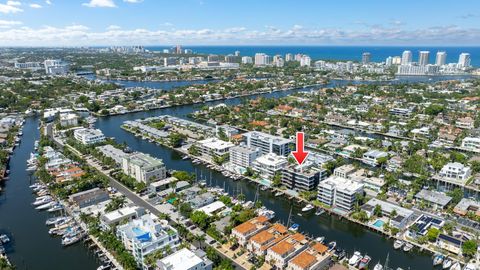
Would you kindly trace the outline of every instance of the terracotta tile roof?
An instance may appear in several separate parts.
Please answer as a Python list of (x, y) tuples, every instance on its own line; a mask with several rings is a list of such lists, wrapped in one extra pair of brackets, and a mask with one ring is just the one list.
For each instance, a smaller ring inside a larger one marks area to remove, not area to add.
[(290, 243), (286, 240), (285, 240), (278, 243), (269, 249), (271, 250), (271, 251), (283, 256), (284, 255), (290, 252), (294, 249), (294, 245)]
[(291, 236), (291, 238), (298, 242), (302, 242), (302, 241), (306, 240), (306, 238), (303, 234), (299, 233), (295, 233), (295, 234)]
[(311, 247), (313, 249), (317, 251), (317, 252), (321, 254), (325, 253), (328, 249), (328, 247), (322, 244), (318, 243), (317, 243)]
[(307, 251), (303, 251), (291, 260), (290, 263), (291, 263), (301, 268), (302, 269), (308, 269), (308, 267), (312, 266), (317, 260), (315, 256), (311, 254)]
[(234, 230), (238, 232), (243, 235), (247, 234), (247, 233), (256, 229), (256, 227), (251, 221), (247, 221), (237, 226), (232, 230)]
[(275, 238), (273, 234), (265, 230), (258, 233), (251, 238), (250, 241), (255, 242), (261, 245), (262, 245), (267, 242), (270, 241)]
[(256, 121), (252, 121), (250, 124), (254, 126), (262, 126), (262, 127), (267, 125), (268, 123), (265, 121), (258, 121), (254, 120)]
[(272, 230), (277, 232), (281, 234), (284, 234), (288, 232), (287, 228), (286, 227), (279, 223), (274, 223), (276, 224), (273, 224), (271, 228), (270, 227), (269, 231)]

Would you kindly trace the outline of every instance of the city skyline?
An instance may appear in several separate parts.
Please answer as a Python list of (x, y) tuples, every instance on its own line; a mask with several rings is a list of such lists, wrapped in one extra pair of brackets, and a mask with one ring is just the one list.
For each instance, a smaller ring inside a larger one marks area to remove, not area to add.
[[(146, 45), (176, 44), (195, 45), (366, 45), (388, 46), (437, 45), (476, 46), (480, 41), (479, 14), (471, 12), (480, 8), (480, 3), (468, 2), (428, 1), (421, 2), (405, 1), (394, 3), (344, 1), (340, 3), (300, 3), (292, 1), (277, 1), (273, 2), (200, 0), (193, 0), (174, 2), (143, 0), (93, 0), (57, 1), (53, 0), (41, 1), (11, 1), (0, 1), (0, 46), (96, 46), (141, 44)], [(366, 15), (375, 10), (375, 16)], [(418, 16), (418, 11), (422, 11), (422, 16)]]

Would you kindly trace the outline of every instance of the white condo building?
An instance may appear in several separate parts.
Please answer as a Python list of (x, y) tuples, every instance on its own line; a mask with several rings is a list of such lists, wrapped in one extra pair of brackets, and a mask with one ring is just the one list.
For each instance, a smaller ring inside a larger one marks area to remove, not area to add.
[(253, 162), (260, 154), (260, 150), (257, 148), (250, 148), (244, 145), (241, 145), (230, 148), (230, 161), (232, 165), (238, 166), (243, 168), (252, 167)]
[(144, 261), (145, 257), (150, 254), (167, 246), (169, 246), (173, 251), (181, 243), (177, 232), (174, 228), (170, 226), (166, 220), (159, 220), (154, 214), (146, 214), (139, 218), (131, 221), (126, 224), (117, 227), (117, 236), (121, 241), (127, 250), (131, 252), (139, 266), (143, 269), (148, 269)]
[(359, 182), (336, 176), (332, 176), (320, 182), (318, 186), (318, 200), (323, 203), (330, 206), (334, 207), (342, 211), (346, 212), (350, 212), (354, 207), (355, 203), (357, 199), (357, 194), (363, 194), (363, 184), (359, 183)]
[(76, 129), (73, 134), (75, 139), (85, 145), (89, 145), (102, 142), (105, 140), (105, 137), (101, 130), (97, 129), (79, 128), (81, 129)]
[(401, 65), (408, 65), (412, 63), (412, 52), (408, 50), (407, 50), (403, 52), (402, 55), (401, 61)]
[(51, 75), (64, 75), (68, 73), (69, 69), (69, 65), (61, 60), (55, 59), (51, 60), (51, 59), (44, 61), (44, 65), (46, 74)]
[(276, 172), (281, 172), (288, 164), (287, 158), (282, 156), (277, 155), (273, 153), (269, 153), (259, 157), (253, 162), (253, 169), (258, 172), (262, 177), (266, 179), (270, 179), (274, 176)]
[(429, 60), (430, 52), (428, 51), (420, 51), (419, 54), (419, 59), (418, 64), (421, 66), (425, 66), (429, 64)]
[(252, 64), (253, 62), (252, 57), (248, 56), (243, 56), (241, 59), (241, 63), (244, 64)]
[(273, 153), (278, 155), (285, 156), (289, 155), (291, 151), (290, 146), (293, 142), (291, 140), (261, 132), (255, 131), (251, 131), (253, 132), (248, 132), (243, 134), (247, 146), (251, 148), (259, 148), (262, 154)]
[(199, 256), (187, 248), (184, 248), (168, 256), (157, 261), (157, 269), (160, 270), (211, 270), (214, 263), (204, 256), (203, 258)]
[(307, 55), (302, 55), (302, 57), (300, 59), (300, 66), (305, 66), (310, 67), (311, 65), (311, 58)]
[(198, 146), (200, 154), (206, 157), (212, 158), (215, 157), (219, 157), (229, 153), (230, 148), (234, 147), (235, 145), (233, 143), (221, 140), (217, 138), (213, 137), (214, 138), (210, 138), (203, 140), (199, 141), (195, 144)]
[(447, 55), (445, 51), (439, 51), (438, 53), (437, 51), (435, 65), (440, 66), (442, 66), (446, 64), (446, 61)]
[(137, 153), (123, 157), (122, 162), (122, 168), (124, 173), (134, 178), (139, 182), (148, 183), (166, 178), (166, 168), (162, 160), (153, 157), (147, 154), (141, 153)]
[(466, 68), (470, 67), (471, 59), (470, 54), (468, 53), (462, 53), (459, 55), (458, 66), (460, 68)]
[(272, 62), (272, 57), (264, 53), (256, 53), (255, 56), (255, 65), (257, 66), (261, 66), (270, 65)]

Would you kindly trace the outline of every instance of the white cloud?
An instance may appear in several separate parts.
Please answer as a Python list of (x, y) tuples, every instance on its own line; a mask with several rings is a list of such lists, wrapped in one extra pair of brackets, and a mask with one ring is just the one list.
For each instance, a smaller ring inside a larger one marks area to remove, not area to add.
[(22, 24), (22, 22), (18, 21), (4, 20), (0, 20), (0, 28), (4, 29), (6, 28), (10, 28), (14, 26), (17, 26)]
[(39, 4), (33, 3), (28, 6), (32, 7), (30, 8), (39, 9), (43, 7)]
[(49, 0), (47, 0), (44, 2), (48, 5), (51, 5), (53, 3)]
[(140, 3), (144, 1), (142, 0), (123, 0), (124, 2), (131, 3)]
[(121, 29), (121, 27), (117, 25), (111, 25), (106, 28), (106, 29), (110, 31), (112, 31)]
[(480, 43), (480, 27), (474, 28), (464, 28), (452, 25), (415, 29), (403, 29), (396, 26), (372, 27), (359, 30), (350, 30), (339, 28), (310, 28), (304, 27), (300, 28), (294, 26), (289, 29), (270, 27), (254, 30), (239, 27), (220, 29), (171, 29), (167, 30), (157, 29), (123, 29), (114, 25), (110, 26), (105, 30), (94, 30), (82, 25), (72, 25), (61, 27), (44, 26), (39, 28), (32, 28), (12, 23), (2, 23), (10, 27), (0, 31), (0, 39), (3, 46), (77, 46), (100, 45), (127, 45), (142, 44), (147, 45), (170, 44), (240, 44), (298, 44), (321, 45), (327, 44), (335, 45), (400, 45), (439, 44), (443, 45), (450, 44), (475, 45)]
[(21, 12), (24, 10), (18, 7), (21, 5), (21, 2), (17, 1), (7, 1), (6, 4), (4, 4), (0, 3), (0, 13), (8, 14), (12, 13), (12, 14), (16, 13)]
[(90, 2), (81, 4), (84, 6), (91, 7), (106, 7), (111, 8), (116, 7), (116, 6), (113, 0), (90, 0)]

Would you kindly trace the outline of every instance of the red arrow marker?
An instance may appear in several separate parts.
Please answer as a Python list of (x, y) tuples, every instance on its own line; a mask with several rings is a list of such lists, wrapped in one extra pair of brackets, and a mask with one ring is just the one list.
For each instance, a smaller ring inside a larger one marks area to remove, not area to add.
[(296, 135), (296, 150), (292, 152), (292, 154), (296, 160), (299, 165), (301, 165), (306, 159), (309, 154), (309, 152), (305, 152), (304, 149), (304, 133), (302, 132), (297, 132)]

